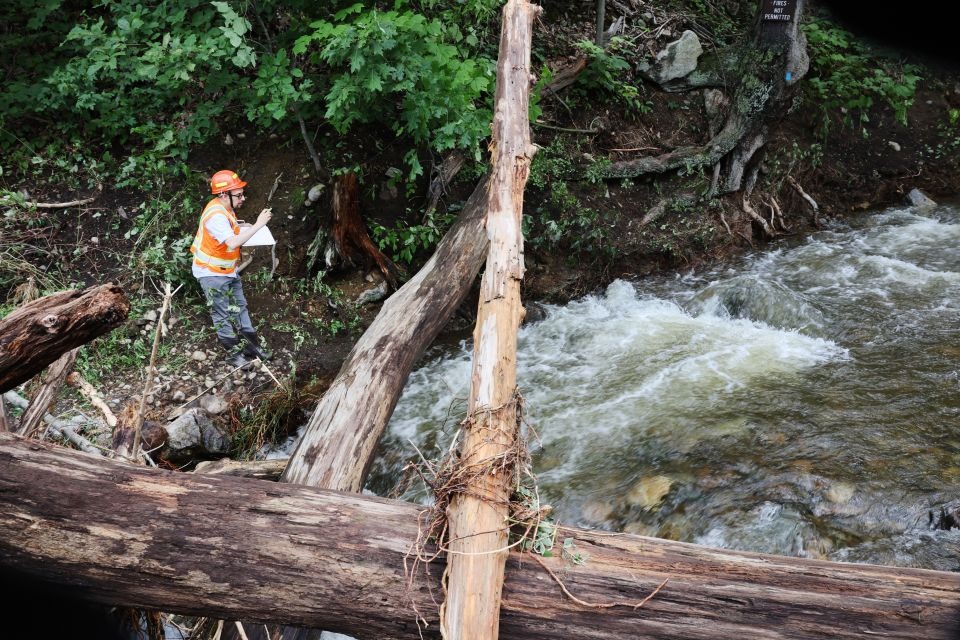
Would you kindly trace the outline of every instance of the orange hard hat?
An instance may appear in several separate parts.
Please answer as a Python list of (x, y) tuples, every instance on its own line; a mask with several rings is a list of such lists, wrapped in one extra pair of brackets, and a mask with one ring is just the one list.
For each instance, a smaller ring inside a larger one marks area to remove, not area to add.
[(219, 194), (228, 191), (245, 187), (247, 183), (243, 181), (239, 178), (238, 174), (230, 170), (222, 170), (215, 173), (211, 179), (211, 194)]

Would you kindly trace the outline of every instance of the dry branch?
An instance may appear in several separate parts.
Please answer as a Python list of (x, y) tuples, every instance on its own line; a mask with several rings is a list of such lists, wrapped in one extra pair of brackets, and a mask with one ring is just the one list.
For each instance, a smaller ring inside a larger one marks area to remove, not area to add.
[[(29, 201), (25, 201), (21, 203), (10, 201), (10, 204), (20, 204), (28, 208), (45, 209), (55, 209), (66, 208), (88, 204), (96, 200), (96, 196), (67, 202), (55, 203), (45, 203)], [(97, 190), (102, 192), (102, 185), (98, 185)], [(5, 201), (9, 201), (9, 198), (4, 198)]]
[(104, 416), (106, 423), (111, 429), (115, 427), (117, 423), (117, 418), (100, 394), (90, 383), (83, 378), (79, 372), (74, 371), (66, 377), (66, 382), (78, 390), (89, 401), (92, 406), (100, 411)]
[(382, 435), (415, 361), (432, 342), (467, 294), (481, 266), (488, 244), (484, 229), (488, 180), (483, 179), (466, 203), (457, 221), (440, 242), (433, 256), (417, 274), (386, 300), (376, 318), (354, 346), (333, 382), (316, 407), (298, 442), (283, 476), (283, 481), (345, 491), (360, 491)]
[(49, 367), (42, 386), (31, 399), (28, 407), (21, 417), (19, 427), (17, 431), (20, 435), (31, 438), (36, 436), (43, 418), (56, 395), (73, 366), (78, 356), (78, 349), (73, 349), (63, 355)]

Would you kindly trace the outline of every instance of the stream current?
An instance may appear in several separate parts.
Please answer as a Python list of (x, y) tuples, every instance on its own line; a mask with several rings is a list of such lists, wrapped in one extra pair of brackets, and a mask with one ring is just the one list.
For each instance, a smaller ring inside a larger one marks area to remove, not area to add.
[[(941, 205), (932, 209), (895, 208), (840, 222), (801, 240), (786, 241), (719, 269), (677, 276), (615, 281), (602, 292), (559, 306), (547, 306), (545, 319), (521, 327), (518, 349), (518, 383), (525, 400), (526, 433), (542, 502), (552, 505), (554, 519), (562, 524), (655, 536), (718, 547), (824, 559), (960, 571), (960, 531), (935, 528), (941, 510), (960, 502), (960, 208)], [(435, 348), (409, 378), (368, 483), (368, 489), (385, 495), (400, 479), (406, 462), (443, 456), (466, 410), (472, 345), (465, 341), (456, 347)], [(430, 496), (422, 486), (412, 486), (400, 497), (425, 504)]]

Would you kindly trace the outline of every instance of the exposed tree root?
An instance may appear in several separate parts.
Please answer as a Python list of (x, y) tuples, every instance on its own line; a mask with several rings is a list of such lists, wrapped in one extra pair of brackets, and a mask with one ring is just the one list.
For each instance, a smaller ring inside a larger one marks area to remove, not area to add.
[(621, 601), (617, 601), (606, 603), (593, 603), (587, 602), (575, 596), (568, 590), (563, 582), (541, 557), (535, 554), (531, 554), (532, 556), (557, 583), (565, 595), (578, 604), (585, 607), (600, 609), (606, 609), (618, 606), (632, 607), (633, 609), (637, 609), (643, 606), (659, 592), (668, 582), (669, 578), (664, 579), (653, 591), (642, 600), (636, 603)]

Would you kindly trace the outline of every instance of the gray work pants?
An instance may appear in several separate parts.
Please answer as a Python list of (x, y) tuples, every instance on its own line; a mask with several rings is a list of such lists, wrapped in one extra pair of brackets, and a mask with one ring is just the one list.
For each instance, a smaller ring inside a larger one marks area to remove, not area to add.
[(240, 277), (211, 276), (199, 278), (198, 280), (205, 294), (213, 323), (220, 341), (225, 344), (235, 344), (239, 339), (239, 333), (256, 333), (249, 315)]

